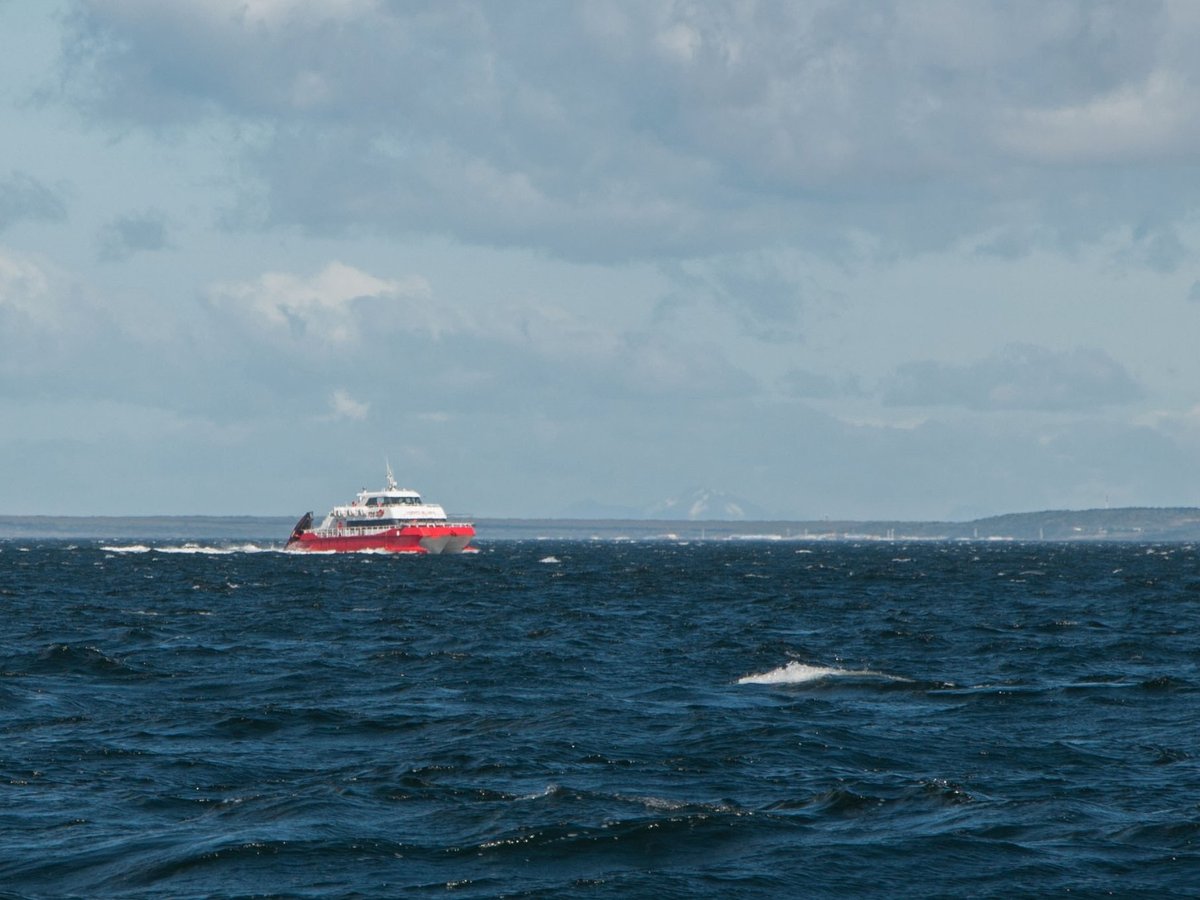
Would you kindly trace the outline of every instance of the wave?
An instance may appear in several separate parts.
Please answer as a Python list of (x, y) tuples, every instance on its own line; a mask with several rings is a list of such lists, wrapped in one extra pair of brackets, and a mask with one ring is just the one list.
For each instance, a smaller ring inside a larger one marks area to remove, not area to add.
[(75, 643), (55, 643), (47, 646), (34, 656), (30, 657), (21, 674), (112, 676), (140, 676), (144, 673), (128, 665), (120, 659), (110, 655), (91, 644)]
[(754, 829), (759, 822), (770, 822), (749, 810), (719, 811), (689, 805), (673, 809), (643, 809), (629, 817), (615, 816), (593, 823), (566, 821), (533, 822), (510, 828), (476, 842), (447, 849), (458, 854), (489, 858), (494, 861), (517, 857), (527, 864), (531, 859), (561, 859), (568, 856), (581, 857), (595, 854), (618, 865), (623, 858), (633, 864), (644, 862), (647, 853), (671, 853), (677, 858), (686, 856), (698, 859), (712, 855), (730, 835), (732, 829)]
[(100, 550), (111, 553), (120, 553), (137, 554), (154, 552), (167, 554), (196, 555), (225, 555), (255, 553), (278, 552), (281, 548), (276, 545), (263, 545), (251, 543), (224, 545), (203, 545), (190, 542), (178, 545), (151, 546), (144, 544), (114, 545), (101, 545)]
[(899, 682), (911, 682), (911, 679), (871, 670), (852, 670), (821, 666), (814, 666), (795, 661), (791, 661), (785, 665), (766, 672), (747, 675), (738, 679), (736, 684), (802, 684), (832, 678), (868, 678)]
[(274, 552), (280, 550), (278, 546), (269, 545), (265, 546), (251, 543), (221, 546), (201, 545), (189, 543), (179, 546), (164, 546), (155, 548), (157, 552), (177, 554), (229, 554)]

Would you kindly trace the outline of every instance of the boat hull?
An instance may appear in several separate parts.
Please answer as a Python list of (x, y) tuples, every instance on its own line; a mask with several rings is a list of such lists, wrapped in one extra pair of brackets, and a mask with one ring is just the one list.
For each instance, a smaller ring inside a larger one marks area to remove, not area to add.
[(435, 554), (470, 552), (469, 543), (476, 533), (472, 525), (465, 524), (419, 525), (390, 528), (364, 533), (321, 533), (311, 530), (305, 530), (293, 535), (286, 545), (286, 550), (329, 552), (351, 552), (374, 551), (398, 553)]

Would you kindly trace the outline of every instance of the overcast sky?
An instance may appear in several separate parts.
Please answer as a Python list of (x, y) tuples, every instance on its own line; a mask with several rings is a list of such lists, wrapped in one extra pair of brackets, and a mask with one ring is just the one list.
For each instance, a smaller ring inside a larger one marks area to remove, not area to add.
[(381, 486), (386, 456), (402, 481), (456, 511), (484, 516), (558, 516), (592, 504), (640, 510), (699, 485), (729, 492), (778, 517), (952, 518), (1045, 508), (1200, 504), (1200, 5), (1192, 2), (652, 2), (389, 2), (381, 0), (0, 0), (0, 514), (296, 514), (346, 500), (361, 486)]

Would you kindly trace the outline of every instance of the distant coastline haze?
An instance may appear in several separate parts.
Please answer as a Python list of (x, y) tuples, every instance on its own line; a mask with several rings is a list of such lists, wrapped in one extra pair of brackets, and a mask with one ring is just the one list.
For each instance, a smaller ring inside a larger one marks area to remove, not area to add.
[[(1200, 508), (1129, 508), (1125, 509), (1063, 510), (1010, 514), (958, 522), (818, 520), (814, 521), (719, 519), (600, 518), (483, 518), (475, 521), (480, 540), (668, 541), (673, 542), (739, 540), (794, 541), (960, 541), (964, 540), (1055, 541), (1200, 542)], [(0, 541), (60, 539), (67, 540), (141, 539), (155, 541), (250, 541), (281, 549), (293, 524), (290, 517), (220, 516), (72, 517), (49, 516), (0, 516)]]

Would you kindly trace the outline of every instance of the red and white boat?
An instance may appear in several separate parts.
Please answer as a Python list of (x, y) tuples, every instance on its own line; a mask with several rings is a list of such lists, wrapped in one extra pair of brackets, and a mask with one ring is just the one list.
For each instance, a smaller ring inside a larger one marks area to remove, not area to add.
[(289, 550), (354, 552), (371, 550), (404, 553), (456, 553), (474, 550), (467, 546), (476, 533), (471, 523), (449, 521), (441, 505), (425, 503), (416, 491), (399, 488), (388, 465), (386, 489), (360, 492), (351, 504), (334, 507), (317, 528), (312, 527), (313, 513), (306, 513), (297, 523), (285, 548)]

